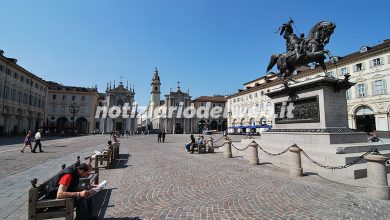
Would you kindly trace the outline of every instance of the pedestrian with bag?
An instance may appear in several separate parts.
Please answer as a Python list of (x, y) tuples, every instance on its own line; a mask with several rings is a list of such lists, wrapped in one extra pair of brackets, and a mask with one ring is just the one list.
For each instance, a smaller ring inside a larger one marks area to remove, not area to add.
[(23, 154), (24, 152), (25, 147), (29, 146), (31, 151), (32, 151), (31, 139), (32, 135), (31, 136), (31, 132), (30, 129), (27, 133), (27, 134), (24, 140), (24, 145), (21, 151)]

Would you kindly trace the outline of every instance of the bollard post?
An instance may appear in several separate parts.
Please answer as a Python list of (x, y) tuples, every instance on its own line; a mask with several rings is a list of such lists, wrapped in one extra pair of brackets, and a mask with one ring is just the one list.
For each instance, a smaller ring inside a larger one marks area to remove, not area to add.
[(384, 156), (380, 154), (370, 154), (364, 157), (366, 159), (367, 163), (367, 177), (369, 186), (367, 188), (367, 194), (375, 198), (385, 200), (389, 200), (390, 198), (390, 193), (387, 178), (385, 163), (389, 158)]
[(213, 139), (211, 136), (208, 140), (208, 153), (214, 153), (214, 147), (213, 149), (214, 146)]
[(303, 170), (301, 164), (301, 153), (300, 155), (301, 149), (295, 145), (292, 146), (289, 149), (290, 153), (291, 151), (290, 158), (290, 177), (302, 177), (303, 175)]
[(250, 144), (250, 159), (249, 161), (251, 165), (257, 165), (259, 164), (258, 151), (258, 144), (254, 141), (253, 140)]
[(228, 139), (225, 139), (224, 154), (224, 158), (232, 158), (232, 152), (231, 147), (232, 141)]

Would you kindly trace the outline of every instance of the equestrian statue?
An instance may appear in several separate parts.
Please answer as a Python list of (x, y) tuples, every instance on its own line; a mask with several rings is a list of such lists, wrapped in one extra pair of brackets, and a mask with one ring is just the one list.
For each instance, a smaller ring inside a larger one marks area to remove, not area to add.
[(292, 80), (290, 77), (293, 72), (299, 67), (306, 66), (311, 63), (320, 65), (326, 74), (326, 67), (325, 63), (326, 55), (333, 61), (334, 61), (333, 57), (327, 49), (324, 49), (325, 45), (329, 43), (330, 37), (333, 33), (336, 27), (335, 23), (324, 21), (319, 22), (311, 28), (306, 38), (302, 33), (299, 38), (294, 32), (292, 25), (294, 22), (291, 18), (288, 22), (283, 24), (279, 29), (280, 33), (286, 41), (286, 52), (281, 54), (276, 54), (272, 55), (267, 69), (267, 73), (274, 74), (270, 71), (276, 63), (279, 71), (278, 76), (284, 80), (288, 79)]

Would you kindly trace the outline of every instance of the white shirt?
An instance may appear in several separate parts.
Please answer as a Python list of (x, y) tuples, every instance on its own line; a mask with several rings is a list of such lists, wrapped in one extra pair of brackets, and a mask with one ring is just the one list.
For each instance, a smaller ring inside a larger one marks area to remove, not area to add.
[(41, 136), (40, 132), (37, 132), (35, 135), (35, 139), (38, 140), (42, 139), (41, 138)]

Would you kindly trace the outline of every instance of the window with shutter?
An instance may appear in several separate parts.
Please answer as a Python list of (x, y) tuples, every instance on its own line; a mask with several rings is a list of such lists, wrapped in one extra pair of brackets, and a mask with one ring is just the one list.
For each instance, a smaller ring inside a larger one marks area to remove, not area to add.
[(376, 66), (382, 65), (381, 64), (381, 59), (379, 58), (375, 58), (373, 61), (373, 65)]
[(357, 97), (365, 97), (366, 95), (366, 85), (363, 83), (359, 84), (358, 84), (356, 88), (357, 88)]
[(369, 66), (371, 69), (374, 65), (374, 60), (370, 60), (369, 62)]
[(341, 75), (345, 75), (349, 73), (349, 67), (345, 67), (341, 68)]
[(373, 93), (374, 95), (378, 95), (383, 94), (384, 91), (383, 80), (375, 80), (373, 83)]
[(380, 65), (384, 65), (384, 58), (382, 57), (380, 57)]
[(363, 63), (357, 63), (359, 64), (355, 64), (353, 67), (353, 71), (356, 72), (364, 70), (363, 69)]

